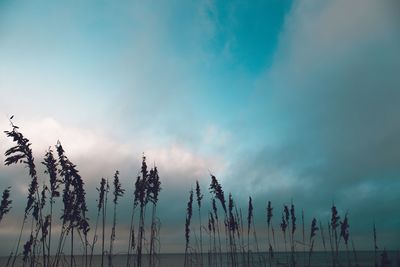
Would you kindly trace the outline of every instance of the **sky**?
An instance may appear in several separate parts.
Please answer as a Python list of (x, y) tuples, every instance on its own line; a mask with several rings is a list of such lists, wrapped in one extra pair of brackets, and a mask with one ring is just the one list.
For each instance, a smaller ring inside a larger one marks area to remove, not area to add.
[[(119, 206), (116, 251), (124, 251), (130, 216), (126, 211), (132, 206), (133, 185), (144, 152), (150, 167), (157, 164), (162, 184), (158, 213), (162, 223), (161, 234), (162, 252), (182, 252), (184, 247), (184, 228), (186, 204), (189, 191), (198, 179), (207, 200), (203, 213), (208, 211), (210, 199), (208, 189), (211, 173), (217, 176), (227, 194), (231, 192), (238, 206), (246, 210), (248, 196), (253, 197), (256, 223), (263, 241), (266, 202), (271, 199), (275, 212), (274, 223), (278, 226), (283, 204), (295, 203), (298, 215), (303, 208), (308, 226), (314, 216), (324, 222), (330, 219), (330, 208), (334, 202), (342, 216), (348, 211), (351, 235), (359, 249), (373, 249), (372, 224), (377, 224), (379, 248), (400, 249), (400, 242), (400, 122), (397, 115), (400, 111), (400, 3), (395, 0), (318, 0), (220, 1), (216, 0), (192, 1), (4, 1), (0, 1), (0, 129), (10, 130), (9, 116), (14, 115), (14, 122), (31, 142), (41, 180), (47, 178), (40, 163), (47, 149), (60, 140), (68, 156), (80, 171), (85, 183), (91, 221), (95, 221), (96, 189), (102, 177), (112, 178), (115, 171), (119, 169), (122, 183), (127, 191)], [(0, 190), (10, 186), (13, 208), (0, 225), (1, 244), (0, 254), (8, 255), (17, 237), (24, 209), (29, 181), (26, 168), (21, 165), (9, 166), (0, 165)], [(4, 152), (13, 144), (4, 134), (0, 138), (0, 150)], [(4, 153), (0, 153), (0, 161), (4, 161)]]

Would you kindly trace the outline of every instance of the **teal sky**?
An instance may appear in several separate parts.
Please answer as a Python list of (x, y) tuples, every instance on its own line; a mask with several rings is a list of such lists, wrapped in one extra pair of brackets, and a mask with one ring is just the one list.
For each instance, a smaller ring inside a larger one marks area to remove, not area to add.
[[(122, 180), (129, 189), (138, 170), (142, 153), (158, 165), (163, 182), (160, 215), (165, 231), (164, 251), (182, 251), (185, 200), (190, 189), (198, 178), (206, 192), (209, 182), (209, 170), (219, 177), (226, 192), (231, 192), (243, 208), (249, 195), (253, 196), (259, 224), (263, 223), (266, 201), (272, 200), (278, 210), (293, 199), (299, 209), (304, 208), (308, 221), (313, 217), (327, 218), (331, 203), (335, 200), (341, 212), (349, 211), (351, 228), (362, 249), (371, 249), (370, 238), (372, 223), (376, 222), (384, 246), (399, 249), (400, 197), (400, 124), (398, 117), (400, 110), (400, 4), (396, 1), (361, 0), (293, 1), (286, 0), (248, 1), (13, 1), (2, 0), (0, 5), (0, 125), (2, 130), (9, 129), (8, 117), (15, 114), (15, 122), (31, 141), (38, 163), (47, 148), (60, 139), (73, 162), (78, 165), (86, 182), (89, 200), (95, 206), (96, 187), (101, 177), (111, 177), (116, 169), (120, 170)], [(24, 191), (28, 181), (22, 166), (0, 166), (0, 189), (11, 186), (15, 201), (8, 222), (22, 215), (24, 204)], [(17, 228), (10, 224), (0, 225), (0, 234), (13, 242)], [(11, 144), (4, 135), (0, 140), (0, 149), (4, 152)], [(130, 200), (127, 196), (121, 204), (121, 209), (130, 207)], [(121, 216), (121, 232), (130, 220)], [(0, 253), (8, 254), (8, 248), (0, 244)]]

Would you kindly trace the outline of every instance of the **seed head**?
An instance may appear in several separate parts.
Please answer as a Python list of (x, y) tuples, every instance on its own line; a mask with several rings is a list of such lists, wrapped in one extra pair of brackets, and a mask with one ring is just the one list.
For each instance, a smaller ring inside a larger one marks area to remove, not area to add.
[(209, 189), (210, 189), (210, 193), (214, 194), (214, 197), (219, 200), (225, 213), (226, 213), (226, 204), (224, 196), (224, 191), (223, 191), (221, 186), (214, 175), (211, 175), (211, 183)]
[(250, 232), (250, 228), (253, 216), (253, 210), (252, 199), (253, 198), (249, 197), (248, 210), (247, 223), (248, 221), (248, 233)]
[(269, 228), (271, 221), (271, 220), (273, 216), (273, 212), (272, 214), (273, 209), (271, 203), (271, 201), (268, 201), (267, 210), (267, 223)]
[(295, 232), (296, 228), (296, 223), (295, 208), (293, 204), (291, 204), (290, 214), (291, 214), (292, 230), (292, 236)]
[(313, 218), (311, 226), (310, 237), (310, 243), (311, 241), (316, 234), (316, 232), (320, 229), (317, 226), (317, 220), (314, 218)]
[(200, 186), (198, 180), (196, 180), (196, 191), (197, 203), (200, 210), (201, 206), (201, 201), (203, 197), (203, 194), (201, 193)]
[(113, 201), (115, 205), (116, 203), (117, 205), (118, 197), (123, 196), (123, 195), (125, 191), (122, 187), (120, 182), (119, 179), (119, 171), (117, 170), (114, 175), (114, 183), (113, 181), (114, 186), (114, 190), (113, 195), (114, 193), (114, 197)]
[(11, 206), (12, 200), (8, 199), (10, 198), (10, 188), (12, 187), (8, 187), (3, 191), (1, 204), (0, 205), (0, 221), (3, 219), (4, 215), (8, 213), (11, 209)]
[(349, 232), (348, 215), (346, 212), (343, 222), (340, 222), (341, 229), (340, 234), (341, 238), (342, 236), (344, 240), (346, 245), (348, 244)]
[(332, 214), (331, 219), (331, 226), (333, 231), (339, 226), (340, 216), (338, 216), (338, 213), (335, 205), (333, 205), (331, 209)]

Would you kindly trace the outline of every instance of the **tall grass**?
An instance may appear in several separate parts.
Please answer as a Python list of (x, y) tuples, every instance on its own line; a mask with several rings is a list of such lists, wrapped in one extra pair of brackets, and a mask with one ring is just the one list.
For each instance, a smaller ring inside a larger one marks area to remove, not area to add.
[(202, 229), (201, 210), (201, 203), (203, 196), (203, 195), (201, 192), (200, 186), (198, 180), (196, 180), (196, 200), (198, 208), (199, 226), (199, 231), (200, 245), (199, 243), (200, 249), (200, 266), (203, 266), (203, 250), (202, 233)]
[(192, 259), (189, 257), (190, 243), (190, 227), (193, 210), (193, 190), (191, 190), (189, 196), (189, 200), (187, 204), (187, 210), (185, 224), (185, 241), (186, 241), (185, 245), (185, 249), (184, 266), (185, 267), (189, 266)]
[(308, 260), (308, 267), (312, 266), (311, 265), (311, 258), (314, 247), (314, 244), (316, 233), (319, 229), (317, 226), (317, 221), (314, 217), (311, 224), (310, 237), (309, 241), (310, 245)]
[[(68, 264), (76, 267), (75, 253), (77, 242), (82, 249), (83, 266), (92, 266), (93, 253), (98, 238), (97, 233), (100, 214), (102, 218), (102, 244), (101, 248), (102, 260), (102, 267), (105, 263), (104, 257), (107, 252), (105, 248), (105, 232), (107, 213), (107, 199), (109, 188), (107, 180), (103, 178), (100, 184), (96, 223), (92, 244), (88, 243), (88, 235), (90, 228), (87, 214), (86, 193), (83, 180), (77, 168), (66, 155), (63, 147), (58, 140), (56, 147), (56, 157), (51, 147), (47, 150), (42, 163), (50, 179), (41, 179), (44, 185), (39, 188), (39, 179), (35, 164), (30, 141), (18, 130), (20, 129), (10, 119), (11, 131), (5, 131), (6, 136), (12, 139), (15, 144), (5, 152), (5, 165), (10, 165), (20, 163), (27, 167), (30, 180), (28, 190), (27, 201), (19, 234), (15, 247), (11, 253), (7, 265), (15, 266), (20, 255), (22, 260), (22, 266), (60, 266), (66, 259), (64, 250), (68, 251), (69, 257)], [(141, 212), (139, 220), (138, 245), (136, 266), (141, 266), (141, 251), (145, 237), (145, 209), (147, 203), (152, 203), (152, 212), (150, 230), (150, 244), (146, 251), (150, 250), (151, 258), (150, 266), (156, 266), (158, 252), (160, 247), (159, 240), (160, 223), (156, 213), (156, 209), (159, 193), (161, 189), (158, 171), (155, 166), (148, 174), (144, 156), (142, 162), (142, 177), (138, 178), (135, 188), (135, 195), (134, 206), (140, 204)], [(122, 196), (124, 192), (118, 179), (119, 171), (114, 174), (114, 205), (113, 222), (111, 232), (108, 255), (108, 265), (112, 266), (113, 247), (115, 239), (118, 198)], [(53, 230), (55, 222), (55, 216), (53, 207), (56, 199), (61, 196), (63, 206), (59, 219), (60, 231), (55, 251), (52, 251), (54, 235)], [(0, 207), (0, 222), (11, 209), (10, 188), (4, 190)], [(20, 249), (24, 231), (30, 225), (30, 232), (20, 254)], [(131, 235), (129, 242), (135, 243), (135, 236)], [(70, 250), (65, 248), (69, 242)], [(133, 233), (134, 225), (132, 224), (131, 228)]]
[[(12, 131), (5, 131), (6, 136), (12, 139), (16, 145), (8, 149), (5, 153), (6, 158), (5, 161), (5, 165), (10, 165), (19, 163), (23, 163), (28, 168), (28, 172), (31, 179), (31, 182), (28, 189), (28, 194), (26, 207), (24, 213), (22, 224), (12, 264), (13, 267), (16, 261), (24, 227), (29, 215), (32, 210), (37, 212), (32, 213), (32, 221), (31, 234), (29, 240), (25, 243), (24, 250), (24, 265), (28, 259), (26, 256), (32, 252), (31, 248), (34, 241), (33, 239), (34, 225), (40, 230), (42, 227), (42, 216), (41, 209), (39, 209), (39, 202), (38, 179), (30, 142), (23, 134), (19, 132), (19, 127), (13, 124), (11, 116), (10, 121)], [(34, 224), (34, 220), (37, 222)]]
[(273, 210), (272, 206), (271, 201), (268, 201), (267, 208), (267, 232), (268, 248), (268, 252), (269, 266), (272, 267), (272, 262), (274, 249), (272, 244), (271, 243), (271, 239), (270, 235), (271, 229), (271, 222), (273, 215)]
[[(233, 195), (229, 193), (227, 202), (222, 186), (214, 175), (211, 175), (210, 190), (210, 199), (207, 224), (205, 228), (208, 238), (202, 241), (208, 240), (208, 266), (242, 266), (246, 267), (255, 266), (313, 266), (313, 255), (317, 246), (322, 250), (328, 263), (328, 241), (326, 233), (328, 233), (331, 246), (331, 266), (360, 266), (354, 244), (350, 237), (349, 217), (347, 212), (341, 217), (335, 205), (332, 205), (330, 219), (327, 225), (328, 231), (324, 230), (323, 223), (315, 218), (311, 219), (311, 225), (306, 232), (306, 225), (303, 209), (301, 214), (302, 226), (302, 234), (296, 234), (298, 225), (296, 214), (295, 205), (292, 200), (290, 205), (283, 205), (280, 227), (282, 239), (276, 238), (273, 223), (273, 210), (271, 202), (267, 201), (266, 216), (267, 220), (266, 229), (266, 237), (267, 243), (266, 258), (258, 248), (257, 228), (255, 221), (253, 201), (251, 197), (248, 198), (247, 209), (247, 221), (245, 228), (242, 221), (241, 209), (235, 204)], [(193, 189), (189, 193), (189, 199), (186, 210), (185, 235), (186, 240), (184, 266), (199, 266), (203, 264), (197, 257), (203, 253), (195, 248), (196, 238), (191, 236), (192, 231), (191, 224), (194, 194)], [(218, 229), (218, 202), (223, 211), (225, 231), (220, 233)], [(388, 254), (381, 254), (379, 267), (384, 263), (388, 266)], [(274, 250), (279, 251), (277, 241), (284, 247), (279, 250), (286, 252), (278, 257), (274, 257)], [(298, 263), (300, 258), (298, 243), (303, 246), (302, 252), (303, 264)], [(343, 250), (348, 260), (343, 260), (339, 255)], [(351, 253), (348, 241), (352, 242), (353, 253)], [(222, 237), (226, 241), (224, 245), (221, 241)], [(202, 196), (202, 205), (206, 204)], [(247, 229), (243, 235), (243, 228)]]
[(57, 168), (58, 164), (56, 159), (54, 156), (53, 149), (49, 148), (45, 155), (44, 160), (42, 163), (46, 168), (45, 173), (49, 174), (50, 194), (50, 201), (49, 199), (50, 207), (50, 214), (46, 218), (45, 226), (48, 228), (48, 233), (47, 256), (47, 266), (50, 266), (51, 244), (52, 238), (52, 233), (53, 211), (53, 206), (55, 202), (55, 198), (61, 197), (60, 196), (59, 188), (62, 181), (58, 179), (57, 174)]
[(150, 235), (149, 267), (153, 267), (156, 266), (157, 254), (159, 251), (159, 232), (160, 224), (156, 214), (158, 199), (159, 192), (161, 191), (161, 184), (160, 179), (156, 165), (154, 168), (150, 170), (147, 194), (147, 199), (151, 202), (152, 206), (151, 220)]
[[(208, 266), (285, 266), (298, 266), (297, 244), (303, 244), (304, 266), (313, 266), (313, 254), (317, 246), (322, 247), (327, 259), (329, 244), (332, 266), (359, 266), (356, 250), (350, 234), (349, 216), (347, 212), (341, 217), (335, 205), (331, 206), (331, 215), (325, 229), (322, 221), (317, 227), (317, 219), (313, 217), (309, 231), (309, 237), (306, 242), (305, 219), (302, 210), (302, 235), (297, 233), (297, 220), (294, 202), (283, 206), (281, 221), (278, 225), (274, 225), (272, 204), (268, 201), (266, 211), (266, 245), (267, 258), (261, 255), (254, 211), (253, 200), (250, 196), (247, 205), (247, 230), (243, 222), (242, 210), (234, 200), (233, 194), (229, 193), (227, 201), (222, 186), (212, 174), (209, 188), (210, 203), (205, 200), (198, 181), (190, 192), (186, 210), (185, 227), (185, 253), (184, 266), (205, 266), (204, 255), (208, 247)], [(27, 190), (27, 200), (18, 238), (7, 265), (38, 266), (48, 267), (65, 265), (66, 254), (69, 254), (68, 266), (77, 266), (75, 258), (77, 247), (81, 248), (83, 261), (80, 266), (92, 266), (94, 253), (98, 237), (97, 233), (100, 217), (102, 225), (101, 266), (114, 266), (114, 246), (116, 241), (118, 201), (125, 193), (119, 179), (119, 172), (115, 171), (113, 183), (113, 208), (110, 238), (108, 252), (106, 249), (107, 205), (109, 189), (108, 179), (102, 178), (98, 190), (97, 215), (91, 245), (88, 241), (89, 223), (85, 184), (76, 166), (67, 156), (60, 142), (55, 145), (55, 153), (51, 147), (46, 152), (42, 163), (49, 178), (39, 179), (29, 140), (19, 131), (19, 127), (11, 123), (11, 131), (5, 131), (7, 137), (11, 138), (15, 144), (5, 152), (5, 165), (21, 164), (27, 167), (30, 180)], [(134, 188), (126, 265), (143, 266), (143, 254), (148, 252), (148, 267), (157, 267), (160, 245), (160, 221), (157, 215), (157, 207), (161, 185), (159, 174), (156, 166), (148, 170), (144, 155)], [(376, 267), (390, 266), (389, 255), (385, 249), (378, 251), (375, 223), (373, 231), (374, 254)], [(0, 223), (11, 210), (10, 187), (3, 191), (0, 207)], [(281, 250), (279, 244), (284, 244), (286, 261), (274, 256), (274, 252)], [(193, 201), (197, 202), (198, 225), (193, 224)], [(61, 226), (55, 251), (53, 251), (55, 234), (53, 229), (57, 225)], [(63, 207), (60, 214), (53, 206), (60, 196)], [(339, 251), (346, 251), (347, 261), (339, 258)], [(274, 226), (282, 231), (282, 239), (275, 235)], [(208, 218), (205, 226), (202, 217), (204, 208)], [(23, 235), (25, 228), (31, 228)], [(146, 212), (151, 214), (146, 220)], [(16, 263), (19, 258), (22, 264)], [(306, 256), (306, 246), (309, 252)]]
[(70, 265), (73, 266), (74, 258), (74, 232), (76, 231), (79, 235), (83, 234), (83, 239), (82, 241), (84, 249), (85, 263), (87, 266), (87, 248), (88, 242), (87, 235), (90, 229), (88, 219), (86, 216), (87, 209), (85, 197), (86, 193), (84, 187), (84, 182), (75, 166), (68, 158), (65, 154), (65, 152), (60, 142), (58, 142), (56, 147), (57, 149), (59, 164), (60, 166), (59, 173), (62, 178), (62, 183), (64, 184), (63, 195), (63, 200), (64, 206), (63, 213), (60, 218), (62, 221), (62, 228), (59, 240), (58, 250), (56, 255), (55, 266), (59, 266), (60, 256), (61, 252), (62, 252), (66, 237), (70, 234), (71, 240), (70, 261)]
[(340, 220), (340, 216), (339, 216), (335, 205), (333, 204), (332, 208), (331, 209), (332, 214), (331, 218), (330, 229), (330, 238), (332, 241), (330, 242), (334, 244), (332, 246), (331, 244), (333, 259), (333, 265), (334, 267), (338, 265), (338, 257), (339, 245), (339, 241), (337, 231), (337, 229), (339, 225)]
[(147, 196), (148, 182), (148, 178), (149, 180), (146, 159), (143, 155), (142, 161), (141, 174), (138, 178), (135, 187), (135, 191), (137, 195), (137, 199), (139, 202), (140, 213), (138, 230), (137, 257), (137, 266), (140, 267), (142, 263), (142, 254), (144, 234), (145, 214), (145, 208), (148, 201)]
[(123, 189), (119, 180), (119, 171), (117, 170), (114, 175), (114, 179), (113, 183), (114, 187), (113, 195), (114, 195), (113, 201), (114, 205), (113, 214), (113, 224), (110, 239), (110, 245), (108, 257), (108, 266), (111, 267), (113, 266), (112, 262), (113, 258), (113, 247), (115, 239), (116, 233), (116, 224), (117, 210), (118, 198), (123, 196), (125, 190)]
[(97, 232), (99, 219), (100, 217), (100, 212), (102, 211), (104, 204), (104, 199), (106, 187), (106, 179), (102, 178), (101, 177), (100, 186), (99, 188), (96, 188), (99, 193), (99, 196), (97, 202), (97, 212), (95, 228), (93, 236), (93, 240), (91, 245), (91, 249), (90, 260), (89, 266), (92, 266), (93, 254), (95, 245), (98, 239)]

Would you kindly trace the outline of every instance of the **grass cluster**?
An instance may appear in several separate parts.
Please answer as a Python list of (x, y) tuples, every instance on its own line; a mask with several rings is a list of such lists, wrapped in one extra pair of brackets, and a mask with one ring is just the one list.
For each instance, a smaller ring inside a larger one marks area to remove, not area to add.
[[(341, 217), (334, 203), (331, 208), (331, 219), (324, 224), (313, 217), (309, 224), (305, 223), (303, 209), (301, 213), (301, 226), (297, 219), (297, 211), (293, 202), (283, 205), (281, 211), (274, 212), (271, 201), (266, 202), (265, 213), (265, 220), (263, 224), (267, 233), (266, 241), (260, 242), (258, 237), (254, 219), (252, 198), (248, 197), (247, 213), (243, 214), (242, 209), (235, 204), (232, 194), (228, 195), (227, 202), (221, 185), (213, 174), (211, 180), (209, 188), (210, 196), (208, 223), (203, 224), (200, 217), (203, 197), (198, 181), (196, 181), (196, 193), (197, 207), (199, 211), (198, 220), (199, 230), (190, 226), (193, 225), (194, 191), (190, 190), (186, 216), (185, 231), (185, 238), (186, 242), (184, 266), (213, 266), (217, 267), (228, 266), (242, 266), (246, 267), (255, 266), (267, 266), (308, 267), (313, 266), (313, 256), (315, 252), (315, 247), (318, 241), (326, 260), (326, 265), (335, 267), (344, 266), (360, 266), (355, 245), (350, 235), (349, 217), (347, 212)], [(386, 249), (378, 250), (375, 224), (373, 230), (373, 246), (375, 257), (375, 267), (383, 267), (394, 266), (390, 260)], [(345, 260), (340, 256), (342, 251), (347, 255)], [(395, 264), (400, 267), (400, 258), (398, 258)], [(207, 248), (205, 253), (203, 247)], [(207, 240), (205, 245), (203, 240)]]
[[(69, 266), (77, 266), (74, 246), (79, 246), (82, 252), (81, 257), (83, 261), (80, 266), (94, 266), (93, 255), (97, 242), (100, 238), (97, 232), (101, 220), (101, 266), (113, 266), (113, 251), (117, 228), (117, 207), (119, 198), (123, 197), (125, 190), (122, 186), (119, 179), (119, 171), (115, 172), (111, 187), (107, 178), (101, 178), (97, 203), (97, 215), (94, 230), (91, 230), (90, 222), (87, 215), (88, 209), (86, 198), (85, 184), (75, 164), (73, 164), (67, 156), (60, 142), (55, 145), (55, 151), (50, 147), (44, 157), (42, 163), (45, 167), (48, 178), (39, 179), (31, 147), (30, 141), (20, 132), (19, 127), (13, 124), (10, 118), (11, 130), (4, 133), (16, 144), (5, 152), (5, 165), (22, 164), (26, 166), (31, 180), (28, 189), (27, 201), (16, 246), (11, 252), (6, 266), (40, 266), (47, 267), (64, 265), (67, 261)], [(158, 196), (161, 189), (157, 166), (148, 171), (145, 158), (143, 155), (141, 171), (134, 186), (134, 195), (132, 199), (132, 212), (129, 242), (127, 246), (128, 255), (127, 266), (143, 266), (142, 258), (143, 250), (150, 255), (149, 267), (157, 266), (158, 261), (159, 245), (159, 231), (160, 223), (157, 216), (157, 210)], [(0, 207), (0, 222), (11, 209), (10, 188), (4, 190)], [(108, 198), (111, 192), (113, 196), (112, 203), (112, 227), (109, 239), (106, 235), (105, 227), (107, 222)], [(60, 214), (55, 214), (52, 206), (59, 200), (63, 206)], [(151, 215), (149, 228), (145, 225), (146, 219), (146, 212), (150, 209)], [(58, 237), (53, 235), (55, 225), (61, 226)], [(29, 236), (24, 236), (24, 230), (30, 226)], [(149, 234), (148, 243), (144, 243), (146, 230)], [(139, 219), (134, 216), (137, 208), (140, 213)], [(109, 244), (108, 250), (105, 246), (107, 239)], [(70, 244), (70, 249), (66, 248), (66, 244)], [(135, 236), (135, 225), (138, 230)], [(39, 180), (44, 183), (39, 186)], [(55, 241), (57, 245), (52, 246)]]
[[(185, 248), (184, 267), (193, 266), (230, 266), (234, 267), (267, 266), (308, 267), (313, 266), (313, 258), (316, 246), (322, 248), (328, 265), (335, 267), (344, 266), (360, 266), (355, 246), (349, 231), (350, 227), (348, 213), (340, 214), (332, 203), (330, 220), (324, 223), (314, 218), (308, 223), (305, 222), (303, 209), (301, 213), (301, 223), (298, 222), (298, 212), (293, 202), (283, 205), (280, 210), (272, 205), (271, 201), (266, 202), (263, 237), (266, 231), (266, 240), (258, 238), (254, 214), (253, 199), (248, 197), (247, 212), (236, 206), (232, 193), (227, 198), (221, 184), (213, 174), (208, 190), (210, 194), (209, 211), (204, 211), (204, 196), (198, 180), (190, 192), (186, 210), (185, 229)], [(30, 179), (26, 204), (16, 245), (12, 250), (6, 266), (35, 266), (52, 267), (64, 265), (77, 266), (75, 251), (78, 245), (81, 249), (79, 266), (95, 266), (93, 256), (96, 246), (101, 247), (101, 267), (114, 265), (114, 247), (117, 230), (118, 204), (120, 199), (126, 195), (119, 178), (121, 174), (116, 170), (112, 180), (101, 178), (99, 185), (95, 221), (91, 224), (88, 218), (85, 185), (76, 165), (70, 161), (60, 142), (48, 149), (41, 162), (45, 168), (46, 178), (39, 179), (30, 143), (10, 118), (11, 130), (4, 132), (16, 144), (5, 152), (5, 165), (22, 164), (27, 168)], [(140, 170), (134, 182), (128, 240), (126, 246), (126, 267), (144, 267), (143, 255), (147, 254), (149, 260), (145, 263), (150, 267), (159, 266), (160, 234), (160, 221), (157, 216), (157, 207), (161, 185), (157, 167), (149, 168), (143, 155)], [(375, 267), (392, 266), (387, 252), (378, 248), (375, 224), (372, 229), (375, 260)], [(11, 188), (7, 187), (3, 192), (0, 207), (0, 227), (3, 218), (11, 211)], [(112, 212), (111, 216), (112, 224), (111, 233), (105, 233), (110, 204)], [(64, 206), (60, 213), (55, 211), (53, 207), (56, 202)], [(339, 256), (340, 251), (346, 252), (346, 260)], [(54, 226), (60, 226), (60, 230), (54, 231)], [(281, 252), (285, 252), (283, 257), (276, 256)], [(299, 261), (299, 252), (303, 255)], [(197, 217), (198, 223), (192, 221)]]

